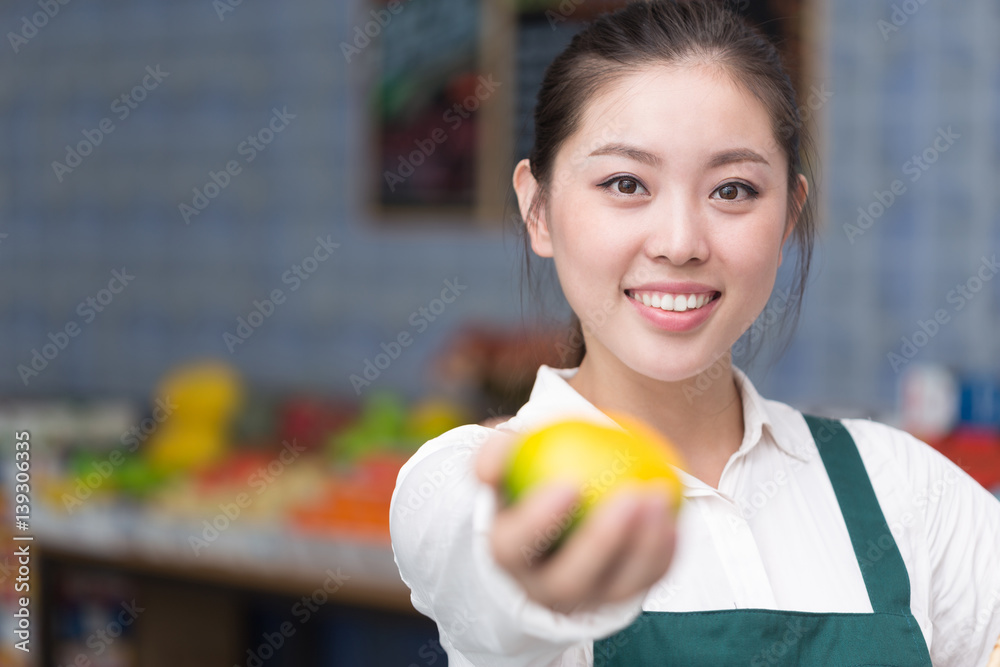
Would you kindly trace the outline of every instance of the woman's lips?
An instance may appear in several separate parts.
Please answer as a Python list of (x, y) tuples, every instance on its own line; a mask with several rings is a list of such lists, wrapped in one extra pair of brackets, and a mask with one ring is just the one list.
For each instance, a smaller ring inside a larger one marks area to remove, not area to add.
[(691, 293), (673, 293), (654, 290), (626, 290), (627, 294), (637, 301), (654, 308), (660, 308), (665, 311), (683, 312), (700, 308), (720, 294), (716, 291), (710, 291)]
[(647, 289), (632, 289), (624, 291), (630, 302), (647, 321), (662, 330), (678, 332), (691, 330), (697, 327), (711, 315), (721, 297), (721, 293), (717, 291), (683, 292), (669, 292)]

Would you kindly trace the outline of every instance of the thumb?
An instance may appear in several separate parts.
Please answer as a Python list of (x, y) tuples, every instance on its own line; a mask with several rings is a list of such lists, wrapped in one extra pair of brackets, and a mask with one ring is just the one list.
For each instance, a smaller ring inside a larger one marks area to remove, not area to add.
[(482, 445), (477, 456), (476, 465), (476, 474), (482, 482), (494, 487), (498, 487), (508, 460), (516, 443), (516, 438), (511, 434), (501, 431), (494, 430)]

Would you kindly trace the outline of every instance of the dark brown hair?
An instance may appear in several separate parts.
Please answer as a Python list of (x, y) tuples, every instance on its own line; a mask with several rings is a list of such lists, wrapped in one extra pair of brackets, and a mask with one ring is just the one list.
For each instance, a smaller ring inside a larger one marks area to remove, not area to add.
[[(760, 32), (720, 3), (703, 0), (680, 2), (672, 0), (638, 0), (613, 13), (601, 15), (575, 36), (565, 50), (548, 66), (539, 92), (534, 115), (534, 143), (529, 155), (531, 171), (539, 186), (528, 212), (529, 221), (537, 218), (538, 211), (546, 206), (551, 190), (555, 157), (562, 146), (578, 129), (588, 103), (611, 82), (649, 66), (668, 64), (709, 64), (719, 68), (758, 99), (769, 112), (775, 141), (788, 158), (789, 211), (794, 211), (797, 180), (811, 145), (796, 103), (796, 93), (775, 46)], [(792, 237), (797, 250), (796, 267), (790, 308), (791, 330), (796, 324), (810, 263), (815, 232), (814, 215), (810, 196), (799, 213)], [(580, 320), (574, 315), (568, 366), (578, 366), (585, 352)], [(523, 239), (527, 280), (531, 284), (530, 240), (523, 220), (514, 216)], [(782, 328), (789, 323), (785, 317)]]

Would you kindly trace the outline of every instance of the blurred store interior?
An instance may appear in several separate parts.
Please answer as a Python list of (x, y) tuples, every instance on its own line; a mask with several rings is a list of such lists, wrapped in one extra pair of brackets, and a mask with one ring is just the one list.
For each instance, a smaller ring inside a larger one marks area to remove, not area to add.
[[(433, 623), (413, 611), (388, 546), (388, 503), (399, 467), (420, 444), (454, 426), (513, 413), (526, 397), (539, 364), (565, 365), (568, 310), (550, 280), (535, 291), (523, 281), (523, 248), (512, 217), (510, 175), (532, 142), (531, 113), (544, 68), (586, 20), (624, 0), (441, 0), (254, 3), (235, 0), (21, 1), (0, 5), (5, 40), (0, 91), (0, 324), (0, 583), (1, 664), (22, 667), (446, 665)], [(799, 91), (802, 117), (816, 138), (814, 185), (821, 228), (801, 318), (786, 346), (770, 320), (755, 325), (765, 344), (744, 366), (763, 395), (824, 415), (873, 417), (908, 429), (941, 449), (992, 491), (1000, 493), (1000, 300), (996, 255), (1000, 241), (1000, 6), (994, 1), (757, 0), (731, 3), (778, 40)], [(22, 432), (30, 433), (31, 649), (27, 654), (12, 647), (18, 604), (15, 446)]]

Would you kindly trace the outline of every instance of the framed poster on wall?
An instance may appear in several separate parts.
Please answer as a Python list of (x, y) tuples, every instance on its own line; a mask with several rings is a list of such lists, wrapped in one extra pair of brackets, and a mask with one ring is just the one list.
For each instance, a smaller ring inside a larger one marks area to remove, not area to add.
[[(379, 40), (380, 64), (371, 92), (372, 145), (375, 158), (370, 193), (377, 220), (408, 225), (421, 220), (454, 221), (458, 224), (497, 224), (502, 220), (513, 166), (531, 150), (534, 101), (546, 67), (587, 20), (629, 4), (627, 0), (409, 0), (385, 27)], [(801, 0), (769, 0), (762, 2), (731, 1), (734, 7), (778, 41), (793, 72), (797, 72)], [(375, 0), (375, 10), (387, 8), (388, 0)]]
[(378, 176), (375, 195), (378, 208), (385, 213), (411, 213), (423, 210), (451, 210), (468, 214), (476, 203), (476, 177), (481, 147), (478, 138), (481, 120), (480, 110), (491, 94), (480, 82), (489, 78), (481, 76), (480, 0), (438, 0), (423, 2), (418, 0), (407, 3), (385, 28), (381, 41), (381, 70), (373, 91), (372, 110), (375, 123), (375, 151)]

